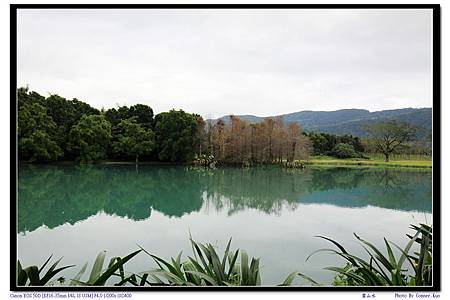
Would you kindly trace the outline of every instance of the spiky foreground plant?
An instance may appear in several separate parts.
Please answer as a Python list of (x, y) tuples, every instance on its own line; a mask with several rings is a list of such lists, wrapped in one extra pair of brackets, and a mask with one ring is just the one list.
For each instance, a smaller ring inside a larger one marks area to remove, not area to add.
[(133, 280), (136, 276), (132, 274), (126, 277), (123, 265), (130, 260), (139, 253), (142, 251), (138, 250), (122, 258), (118, 257), (113, 257), (110, 261), (106, 269), (103, 269), (106, 251), (100, 252), (97, 256), (93, 266), (88, 280), (84, 282), (80, 280), (87, 268), (88, 263), (86, 263), (75, 277), (71, 281), (71, 285), (96, 286), (102, 286), (106, 284), (107, 280), (114, 276), (120, 277), (122, 279), (113, 285), (123, 285)]
[[(407, 235), (410, 239), (404, 249), (400, 248), (397, 244), (388, 241), (384, 237), (385, 249), (385, 254), (369, 242), (354, 234), (357, 239), (365, 251), (369, 256), (369, 261), (354, 255), (350, 254), (341, 244), (329, 238), (322, 236), (317, 236), (334, 244), (339, 249), (319, 249), (308, 256), (307, 260), (313, 255), (319, 252), (330, 252), (338, 255), (345, 259), (347, 263), (345, 267), (329, 267), (324, 268), (338, 273), (333, 283), (335, 285), (364, 286), (409, 286), (413, 285), (424, 286), (432, 285), (432, 227), (421, 223), (420, 226), (413, 225), (409, 228), (416, 230), (413, 236)], [(409, 254), (415, 242), (420, 245), (420, 251)], [(399, 258), (396, 258), (392, 249), (391, 245), (398, 249), (401, 254)], [(407, 260), (412, 268), (412, 272), (403, 266)]]
[[(141, 248), (146, 253), (155, 261), (159, 268), (145, 272), (144, 273), (149, 275), (157, 284), (166, 285), (203, 286), (241, 286), (250, 285), (255, 286), (261, 284), (259, 264), (259, 258), (252, 258), (249, 265), (249, 259), (247, 253), (239, 250), (234, 251), (230, 251), (231, 237), (221, 260), (214, 248), (211, 244), (196, 243), (191, 237), (190, 241), (192, 246), (194, 256), (189, 256), (187, 261), (181, 262), (181, 253), (175, 258), (171, 258), (170, 262), (152, 254)], [(237, 261), (240, 255), (240, 262)]]
[[(39, 269), (37, 266), (31, 266), (23, 268), (19, 259), (17, 262), (16, 269), (16, 281), (18, 286), (43, 286), (51, 282), (51, 279), (57, 274), (65, 269), (75, 266), (73, 265), (56, 268), (59, 263), (62, 259), (62, 257), (53, 264), (42, 277), (42, 274), (44, 269), (51, 259), (53, 255), (51, 255)], [(58, 279), (61, 283), (65, 280), (62, 276)]]

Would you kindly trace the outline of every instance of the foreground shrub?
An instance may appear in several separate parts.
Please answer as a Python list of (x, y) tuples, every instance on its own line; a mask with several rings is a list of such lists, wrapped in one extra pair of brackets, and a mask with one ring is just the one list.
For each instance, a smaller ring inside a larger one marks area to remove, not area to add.
[[(248, 255), (238, 249), (235, 251), (230, 251), (231, 237), (225, 249), (224, 256), (220, 259), (212, 244), (202, 244), (190, 239), (194, 257), (189, 256), (187, 261), (181, 262), (181, 252), (175, 260), (173, 257), (169, 263), (161, 258), (151, 254), (144, 250), (158, 265), (159, 269), (149, 271), (148, 273), (157, 283), (165, 285), (207, 286), (256, 286), (261, 285), (259, 262), (259, 258), (252, 258), (250, 264)], [(240, 255), (240, 261), (237, 260)]]
[[(153, 254), (142, 248), (124, 257), (115, 257), (111, 259), (108, 265), (104, 268), (105, 251), (99, 253), (95, 260), (88, 279), (84, 281), (80, 280), (86, 271), (88, 264), (84, 265), (75, 277), (70, 280), (69, 285), (97, 286), (108, 285), (122, 286), (127, 284), (137, 286), (261, 286), (260, 262), (258, 258), (250, 258), (245, 252), (238, 249), (234, 251), (230, 250), (231, 237), (221, 259), (212, 244), (204, 244), (196, 242), (190, 238), (193, 255), (183, 262), (180, 254), (176, 257), (167, 261)], [(339, 286), (432, 286), (432, 227), (422, 224), (410, 226), (415, 231), (414, 235), (406, 235), (411, 239), (403, 249), (394, 243), (384, 239), (385, 249), (384, 253), (369, 242), (354, 234), (357, 239), (370, 258), (366, 259), (349, 253), (341, 244), (327, 237), (317, 236), (333, 244), (338, 249), (319, 249), (308, 256), (307, 260), (313, 255), (320, 252), (329, 252), (337, 255), (345, 259), (346, 263), (345, 267), (330, 267), (324, 268), (337, 273), (332, 285)], [(17, 286), (31, 286), (54, 285), (58, 282), (63, 285), (66, 281), (63, 277), (53, 280), (56, 275), (62, 271), (73, 266), (67, 266), (56, 268), (61, 260), (56, 261), (43, 275), (43, 270), (49, 262), (52, 256), (40, 267), (32, 266), (25, 268), (17, 260)], [(141, 252), (145, 252), (156, 262), (158, 268), (138, 273), (125, 272), (124, 265)], [(314, 285), (319, 285), (316, 281), (296, 271), (288, 275), (284, 281), (278, 286), (290, 286), (296, 277), (302, 277)], [(413, 246), (419, 244), (419, 252), (411, 253)], [(391, 245), (395, 247), (401, 255), (397, 258)], [(413, 269), (408, 269), (404, 265), (407, 260)]]
[(200, 155), (195, 155), (193, 162), (194, 166), (199, 166), (213, 168), (216, 166), (217, 162), (214, 157), (215, 156), (211, 155), (202, 154)]
[(344, 143), (338, 143), (334, 148), (332, 152), (332, 155), (338, 158), (355, 158), (360, 156), (354, 149), (354, 148), (352, 145)]
[[(72, 267), (74, 267), (74, 265), (67, 266), (56, 268), (59, 263), (62, 259), (57, 260), (52, 266), (50, 266), (46, 273), (42, 275), (44, 269), (51, 259), (52, 254), (40, 268), (36, 266), (31, 266), (23, 268), (19, 260), (17, 261), (16, 278), (16, 282), (18, 286), (43, 286), (53, 282), (50, 281), (59, 273), (65, 269)], [(61, 277), (57, 280), (62, 283), (65, 279)]]
[(77, 275), (71, 281), (71, 285), (96, 286), (102, 286), (106, 285), (107, 280), (113, 276), (117, 276), (121, 280), (113, 285), (119, 286), (136, 281), (136, 277), (132, 272), (130, 276), (126, 276), (123, 265), (130, 260), (139, 253), (142, 251), (138, 250), (122, 258), (118, 257), (113, 257), (110, 261), (106, 269), (104, 271), (103, 268), (106, 251), (103, 251), (99, 253), (94, 263), (88, 280), (84, 282), (80, 280), (86, 270), (88, 263), (85, 264)]
[[(385, 248), (385, 254), (369, 242), (354, 234), (357, 239), (370, 258), (369, 260), (348, 253), (344, 247), (337, 242), (327, 237), (318, 236), (332, 243), (336, 246), (338, 250), (330, 249), (320, 249), (312, 253), (307, 259), (317, 252), (330, 252), (336, 254), (345, 259), (347, 263), (345, 267), (330, 267), (324, 268), (338, 273), (332, 285), (361, 286), (432, 286), (432, 227), (421, 223), (420, 226), (411, 225), (411, 229), (415, 230), (415, 235), (407, 235), (410, 239), (406, 246), (402, 249), (395, 243), (388, 241), (384, 238)], [(420, 252), (410, 253), (411, 249), (415, 243), (420, 245)], [(412, 267), (413, 275), (403, 265), (407, 260)], [(391, 244), (401, 253), (400, 257), (396, 258), (392, 249)]]

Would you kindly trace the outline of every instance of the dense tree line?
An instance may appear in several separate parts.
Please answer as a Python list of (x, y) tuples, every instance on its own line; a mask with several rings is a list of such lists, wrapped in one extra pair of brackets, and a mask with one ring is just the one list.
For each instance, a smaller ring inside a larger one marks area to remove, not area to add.
[(18, 137), (19, 159), (38, 161), (51, 161), (63, 158), (72, 159), (76, 156), (69, 145), (70, 136), (70, 132), (74, 126), (78, 123), (82, 116), (97, 115), (101, 113), (96, 109), (76, 99), (68, 100), (57, 95), (52, 95), (46, 98), (35, 92), (29, 92), (27, 88), (19, 88), (17, 91), (18, 107)]
[(232, 115), (228, 124), (221, 120), (216, 122), (208, 121), (204, 132), (199, 133), (201, 143), (199, 145), (199, 153), (203, 148), (209, 154), (213, 155), (218, 161), (249, 164), (255, 163), (292, 162), (295, 160), (308, 158), (311, 148), (311, 144), (308, 138), (304, 135), (301, 127), (296, 123), (285, 124), (282, 118), (266, 118), (262, 123), (249, 123), (244, 121), (237, 117)]
[(306, 134), (312, 142), (314, 155), (326, 155), (335, 156), (340, 158), (357, 157), (361, 157), (363, 152), (365, 151), (364, 147), (359, 137), (355, 137), (351, 135), (344, 135), (340, 136), (332, 134), (324, 133), (312, 132)]
[(263, 123), (251, 124), (231, 115), (231, 121), (228, 125), (222, 121), (206, 123), (200, 115), (173, 110), (154, 115), (152, 108), (146, 105), (138, 104), (130, 107), (124, 106), (116, 108), (98, 110), (76, 99), (69, 100), (57, 95), (51, 95), (47, 98), (26, 88), (19, 88), (17, 92), (18, 106), (18, 150), (19, 160), (28, 161), (42, 161), (75, 160), (85, 163), (108, 159), (123, 160), (138, 159), (177, 162), (192, 161), (196, 155), (211, 154), (220, 162), (239, 163), (267, 163), (287, 161), (291, 162), (297, 159), (307, 158), (311, 150), (311, 144), (298, 123), (285, 124), (282, 118), (266, 118)]
[(77, 99), (69, 100), (57, 95), (51, 95), (47, 98), (26, 88), (19, 88), (17, 92), (18, 114), (17, 130), (18, 134), (18, 156), (21, 161), (40, 161), (45, 162), (63, 160), (75, 160), (86, 163), (109, 159), (117, 159), (124, 160), (144, 158), (154, 160), (177, 162), (193, 160), (198, 143), (200, 131), (197, 127), (203, 122), (200, 116), (182, 111), (171, 110), (154, 116), (152, 108), (146, 105), (138, 104), (130, 107), (124, 106), (100, 111)]
[(17, 124), (18, 140), (18, 156), (20, 161), (48, 161), (74, 160), (85, 163), (94, 162), (107, 159), (122, 160), (143, 160), (177, 162), (193, 161), (196, 156), (206, 156), (220, 162), (245, 164), (294, 162), (299, 159), (307, 159), (310, 154), (334, 156), (340, 158), (364, 157), (364, 153), (384, 153), (388, 162), (390, 154), (404, 152), (431, 155), (431, 132), (426, 139), (418, 141), (414, 139), (416, 129), (401, 122), (390, 121), (369, 126), (366, 131), (371, 135), (363, 141), (358, 137), (315, 132), (306, 133), (298, 123), (285, 123), (282, 117), (266, 118), (262, 122), (251, 123), (231, 115), (228, 123), (222, 120), (205, 122), (200, 115), (174, 110), (154, 115), (152, 107), (142, 104), (99, 110), (77, 99), (68, 100), (57, 95), (43, 96), (26, 88), (18, 88), (17, 96), (18, 120)]

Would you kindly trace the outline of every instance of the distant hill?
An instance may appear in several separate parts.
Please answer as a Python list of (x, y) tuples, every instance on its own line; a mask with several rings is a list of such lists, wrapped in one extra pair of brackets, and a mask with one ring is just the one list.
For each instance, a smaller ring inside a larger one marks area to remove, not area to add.
[[(366, 136), (365, 126), (371, 124), (383, 122), (392, 119), (403, 122), (405, 122), (423, 129), (423, 133), (418, 136), (424, 136), (432, 127), (432, 108), (403, 108), (405, 109), (386, 110), (371, 112), (367, 110), (359, 109), (345, 109), (333, 111), (303, 111), (281, 115), (286, 123), (298, 123), (307, 131), (323, 132), (341, 135), (346, 134), (362, 137)], [(241, 119), (251, 123), (255, 123), (262, 122), (265, 118), (252, 115), (236, 115)], [(230, 122), (230, 116), (225, 116), (221, 118), (226, 124)]]

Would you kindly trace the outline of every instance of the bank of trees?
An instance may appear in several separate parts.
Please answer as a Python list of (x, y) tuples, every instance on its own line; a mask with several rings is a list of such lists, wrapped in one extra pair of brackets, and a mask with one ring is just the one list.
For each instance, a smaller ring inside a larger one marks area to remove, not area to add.
[(222, 122), (205, 122), (200, 115), (188, 113), (181, 110), (173, 110), (154, 115), (152, 108), (146, 105), (138, 104), (130, 107), (124, 106), (116, 108), (98, 110), (76, 99), (69, 100), (57, 95), (43, 96), (26, 88), (19, 88), (17, 92), (18, 100), (18, 150), (19, 160), (28, 161), (42, 161), (75, 160), (86, 163), (109, 159), (120, 160), (153, 160), (175, 162), (192, 161), (196, 155), (213, 155), (219, 162), (250, 164), (254, 163), (291, 162), (297, 159), (307, 158), (312, 148), (311, 144), (299, 124), (285, 124), (281, 118), (267, 118), (264, 122), (257, 124), (249, 124), (232, 115), (229, 125)]
[(325, 155), (334, 156), (340, 158), (362, 157), (365, 149), (359, 137), (355, 137), (351, 135), (344, 135), (340, 136), (332, 134), (316, 132), (312, 132), (306, 134), (312, 142), (314, 155)]
[[(369, 137), (361, 139), (351, 135), (344, 135), (340, 136), (332, 134), (312, 132), (306, 134), (312, 142), (313, 148), (313, 155), (322, 155), (333, 156), (339, 158), (368, 158), (369, 155), (378, 154), (382, 155), (387, 163), (393, 154), (406, 154), (413, 155), (430, 156), (432, 151), (432, 136), (431, 132), (424, 134), (423, 129), (411, 125), (407, 123), (394, 120), (388, 120), (383, 122), (368, 125), (365, 129)], [(419, 135), (426, 138), (418, 138)]]
[(154, 133), (149, 127), (148, 130), (144, 124), (138, 124), (138, 118), (135, 116), (128, 119), (122, 120), (117, 126), (117, 136), (116, 140), (112, 143), (113, 151), (118, 154), (124, 156), (135, 156), (136, 163), (138, 163), (140, 155), (150, 155), (154, 148), (155, 143), (154, 138)]
[(69, 100), (57, 95), (43, 96), (26, 88), (18, 88), (17, 95), (18, 121), (17, 125), (18, 141), (18, 158), (22, 161), (47, 162), (65, 160), (87, 163), (103, 160), (143, 160), (177, 162), (193, 161), (196, 156), (212, 158), (219, 162), (249, 165), (257, 163), (290, 163), (300, 159), (306, 159), (311, 155), (326, 155), (341, 158), (364, 157), (369, 153), (383, 153), (387, 162), (393, 153), (403, 153), (431, 155), (431, 133), (427, 134), (425, 139), (419, 140), (415, 139), (417, 129), (405, 123), (390, 121), (375, 124), (367, 127), (369, 137), (362, 141), (359, 137), (348, 135), (338, 136), (333, 134), (313, 132), (305, 133), (298, 123), (285, 123), (282, 117), (267, 118), (257, 123), (250, 123), (232, 115), (226, 123), (223, 119), (205, 121), (200, 115), (185, 112), (181, 110), (173, 110), (155, 115), (151, 107), (142, 104), (99, 110), (77, 99)]
[(261, 163), (271, 163), (292, 162), (298, 159), (307, 159), (311, 151), (311, 144), (308, 138), (304, 135), (301, 127), (295, 123), (286, 124), (282, 118), (266, 118), (262, 123), (248, 123), (235, 116), (231, 115), (229, 123), (225, 123), (222, 119), (216, 122), (209, 121), (206, 126), (203, 148), (207, 153), (212, 155), (218, 160), (233, 163), (242, 163), (246, 164)]
[(18, 114), (17, 130), (18, 134), (18, 158), (22, 161), (47, 162), (62, 160), (74, 160), (84, 163), (95, 162), (108, 159), (121, 160), (137, 160), (142, 157), (146, 160), (155, 160), (175, 162), (190, 161), (196, 153), (195, 145), (199, 145), (198, 115), (187, 113), (181, 110), (172, 110), (154, 116), (152, 108), (146, 105), (140, 104), (129, 107), (125, 106), (104, 110), (98, 110), (85, 103), (75, 99), (69, 100), (57, 95), (43, 96), (26, 88), (19, 88), (17, 92)]

